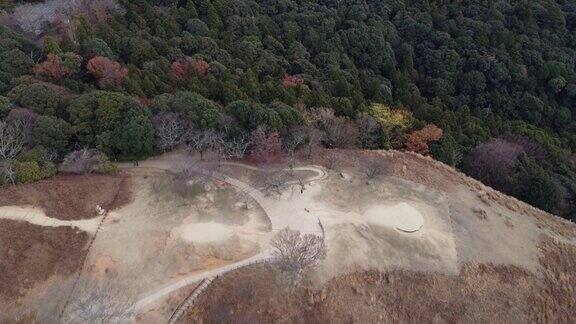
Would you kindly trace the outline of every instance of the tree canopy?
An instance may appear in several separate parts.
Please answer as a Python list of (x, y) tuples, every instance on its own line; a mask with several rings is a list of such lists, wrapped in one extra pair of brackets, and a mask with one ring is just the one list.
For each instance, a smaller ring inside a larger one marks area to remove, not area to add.
[[(576, 5), (566, 0), (422, 1), (392, 0), (334, 1), (170, 0), (106, 1), (98, 16), (90, 5), (66, 11), (75, 18), (63, 22), (50, 16), (55, 11), (39, 10), (61, 5), (51, 0), (45, 2), (31, 1), (22, 7), (9, 0), (4, 6), (12, 15), (13, 26), (0, 28), (0, 118), (5, 118), (11, 109), (22, 108), (57, 119), (42, 119), (42, 123), (61, 121), (71, 124), (67, 146), (99, 147), (114, 158), (131, 158), (155, 153), (152, 116), (161, 112), (175, 113), (190, 125), (204, 129), (219, 129), (229, 136), (246, 136), (261, 126), (282, 135), (294, 125), (319, 125), (312, 116), (320, 108), (328, 108), (335, 113), (323, 131), (341, 139), (323, 137), (323, 143), (329, 147), (405, 148), (427, 124), (437, 126), (443, 137), (428, 144), (421, 152), (466, 170), (472, 156), (481, 156), (482, 145), (499, 138), (523, 147), (524, 170), (540, 166), (536, 172), (517, 170), (522, 176), (508, 178), (507, 188), (548, 177), (560, 190), (561, 201), (555, 211), (567, 216), (576, 214), (576, 168), (573, 155), (576, 147)], [(528, 195), (511, 189), (506, 192), (524, 197)]]

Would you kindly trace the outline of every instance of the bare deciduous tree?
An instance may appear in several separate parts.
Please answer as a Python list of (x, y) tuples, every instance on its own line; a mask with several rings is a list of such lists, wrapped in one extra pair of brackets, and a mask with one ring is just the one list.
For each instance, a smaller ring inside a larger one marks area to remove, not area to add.
[(373, 117), (366, 113), (361, 113), (356, 117), (355, 122), (359, 131), (359, 136), (362, 148), (371, 149), (377, 148), (380, 135), (380, 130), (381, 126)]
[(289, 129), (286, 136), (284, 136), (283, 144), (286, 154), (290, 157), (294, 155), (296, 151), (301, 145), (305, 143), (308, 136), (306, 126), (299, 125), (295, 125)]
[(16, 184), (17, 174), (13, 164), (11, 161), (2, 161), (4, 162), (0, 162), (0, 174), (1, 178), (0, 180), (0, 184), (5, 183), (9, 183), (13, 185), (15, 185)]
[(226, 133), (233, 127), (238, 124), (235, 118), (232, 116), (228, 114), (221, 114), (220, 116), (219, 114), (217, 121), (219, 129), (221, 129)]
[(276, 160), (280, 159), (282, 156), (282, 140), (278, 132), (271, 132), (267, 133), (267, 130), (265, 126), (260, 126), (251, 133), (250, 143), (251, 149), (251, 155), (256, 161), (264, 163), (269, 163)]
[(58, 169), (62, 172), (74, 173), (79, 174), (86, 174), (94, 172), (100, 166), (106, 163), (110, 163), (108, 157), (103, 153), (98, 150), (94, 149), (84, 149), (80, 150), (74, 151), (66, 155), (63, 160)]
[(68, 31), (73, 33), (76, 28), (74, 18), (81, 16), (85, 17), (92, 23), (105, 20), (111, 13), (123, 11), (116, 0), (77, 0), (73, 1), (67, 0), (50, 0), (41, 3), (27, 4), (22, 4), (15, 8), (13, 16), (19, 27), (26, 32), (39, 36), (52, 26)]
[(16, 124), (20, 125), (24, 139), (25, 145), (30, 145), (32, 141), (32, 131), (35, 127), (38, 116), (37, 114), (26, 108), (17, 108), (11, 110), (5, 120), (6, 123), (16, 125)]
[(521, 145), (507, 141), (503, 139), (494, 139), (481, 144), (474, 148), (466, 158), (464, 162), (464, 166), (467, 173), (477, 179), (490, 186), (498, 188), (503, 188), (518, 162), (518, 157), (525, 151)]
[(222, 147), (222, 157), (225, 159), (241, 159), (245, 156), (249, 146), (250, 142), (243, 138), (234, 138), (236, 139), (224, 141)]
[(325, 133), (316, 127), (308, 126), (306, 129), (307, 133), (306, 136), (307, 134), (306, 150), (307, 158), (311, 158), (315, 151), (320, 147), (325, 136)]
[(356, 160), (356, 164), (360, 171), (370, 180), (375, 179), (387, 173), (389, 169), (389, 164), (382, 156), (376, 155), (360, 155)]
[(324, 131), (326, 135), (324, 141), (329, 148), (352, 148), (358, 145), (359, 132), (357, 127), (352, 121), (345, 117), (335, 116), (333, 109), (321, 108), (314, 113), (314, 118), (319, 128)]
[(241, 202), (246, 210), (250, 209), (252, 198), (249, 192), (244, 190), (239, 190), (236, 194), (236, 198)]
[(202, 130), (190, 129), (185, 135), (185, 141), (189, 148), (199, 152), (201, 160), (204, 160), (204, 155), (207, 151), (211, 151), (220, 152), (223, 144), (223, 138), (222, 134), (218, 133), (213, 130)]
[(503, 137), (503, 139), (511, 143), (517, 144), (517, 145), (521, 146), (525, 153), (535, 159), (535, 160), (540, 162), (545, 160), (548, 158), (549, 154), (543, 146), (539, 143), (525, 136), (520, 135), (516, 134), (508, 134)]
[(24, 129), (22, 123), (18, 121), (11, 123), (0, 121), (0, 160), (10, 160), (14, 158), (23, 151), (25, 146), (25, 142)]
[(280, 269), (288, 273), (296, 281), (306, 269), (316, 266), (326, 255), (326, 246), (323, 237), (312, 234), (303, 234), (298, 231), (291, 230), (287, 228), (278, 232), (271, 241), (271, 245), (273, 248), (273, 255)]
[(337, 152), (332, 151), (328, 153), (325, 158), (325, 165), (329, 170), (333, 170), (336, 169), (336, 168), (340, 162), (340, 158)]
[[(76, 285), (73, 279), (69, 279), (63, 282), (56, 282), (48, 289), (43, 299), (38, 302), (38, 307), (36, 311), (36, 323), (64, 323), (68, 324), (77, 323), (130, 323), (133, 318), (136, 314), (133, 306), (135, 301), (132, 294), (119, 285), (118, 281), (111, 279), (104, 279), (100, 280), (91, 276), (86, 275), (79, 278)], [(70, 302), (66, 305), (66, 300)], [(71, 291), (72, 295), (68, 295)]]
[(171, 112), (165, 112), (159, 114), (154, 117), (153, 122), (154, 127), (158, 145), (162, 150), (166, 151), (172, 149), (181, 143), (184, 132), (184, 124), (179, 114)]
[(190, 157), (178, 162), (172, 167), (174, 174), (174, 180), (173, 187), (174, 191), (182, 197), (189, 197), (194, 185), (201, 185), (205, 190), (207, 184), (215, 177), (215, 173), (219, 166), (217, 162), (210, 161), (206, 162), (197, 160)]
[(289, 188), (289, 177), (284, 171), (270, 168), (261, 171), (260, 175), (260, 179), (258, 180), (261, 184), (261, 191), (265, 194), (269, 196), (275, 195), (279, 197), (281, 196), (283, 192)]

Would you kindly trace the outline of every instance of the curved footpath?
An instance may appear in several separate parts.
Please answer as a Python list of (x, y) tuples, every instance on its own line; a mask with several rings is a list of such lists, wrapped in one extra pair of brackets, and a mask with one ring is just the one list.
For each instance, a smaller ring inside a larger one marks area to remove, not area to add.
[(147, 306), (165, 297), (171, 293), (184, 287), (204, 279), (218, 276), (241, 267), (253, 264), (260, 261), (271, 259), (271, 251), (267, 250), (247, 259), (237, 262), (215, 269), (188, 276), (178, 281), (158, 289), (135, 303), (134, 308), (136, 310), (143, 310)]
[[(281, 230), (287, 227), (304, 232), (322, 234), (322, 229), (319, 225), (316, 218), (314, 218), (289, 200), (279, 199), (275, 199), (265, 195), (258, 189), (240, 180), (228, 176), (219, 172), (214, 172), (213, 177), (231, 185), (249, 194), (261, 207), (271, 221), (271, 226), (273, 231)], [(153, 291), (145, 296), (135, 303), (134, 308), (137, 312), (145, 309), (149, 306), (173, 292), (200, 280), (221, 275), (232, 270), (271, 258), (271, 250), (266, 250), (250, 258), (215, 269), (191, 275)], [(171, 170), (172, 166), (171, 161), (163, 160), (147, 160), (139, 163), (139, 167), (134, 167), (130, 165), (123, 165), (122, 168), (155, 168), (165, 170)], [(318, 166), (306, 166), (292, 168), (293, 171), (307, 171), (316, 172), (315, 176), (305, 179), (304, 183), (308, 184), (325, 179), (327, 175), (323, 168)], [(224, 162), (221, 164), (240, 167), (257, 171), (262, 170), (259, 168), (235, 162)], [(296, 181), (290, 183), (291, 185), (298, 184)], [(287, 218), (285, 215), (291, 215)]]

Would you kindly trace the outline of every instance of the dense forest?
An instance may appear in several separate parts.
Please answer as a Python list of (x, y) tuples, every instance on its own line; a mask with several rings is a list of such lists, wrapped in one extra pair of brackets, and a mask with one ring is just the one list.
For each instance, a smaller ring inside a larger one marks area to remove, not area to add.
[[(207, 147), (209, 140), (219, 136), (233, 143), (245, 141), (256, 152), (255, 138), (273, 145), (282, 142), (284, 149), (318, 142), (329, 148), (407, 149), (426, 154), (454, 166), (496, 188), (546, 210), (573, 220), (576, 216), (576, 3), (571, 0), (358, 0), (354, 1), (252, 0), (81, 0), (73, 1), (53, 0), (18, 2), (5, 1), (0, 32), (0, 134), (9, 139), (16, 123), (26, 135), (23, 148), (17, 152), (0, 148), (4, 175), (17, 172), (17, 181), (31, 181), (53, 174), (53, 165), (65, 158), (68, 153), (82, 148), (96, 148), (114, 160), (139, 159), (172, 148), (182, 141), (193, 141), (199, 147)], [(192, 140), (183, 135), (191, 128), (195, 135)]]

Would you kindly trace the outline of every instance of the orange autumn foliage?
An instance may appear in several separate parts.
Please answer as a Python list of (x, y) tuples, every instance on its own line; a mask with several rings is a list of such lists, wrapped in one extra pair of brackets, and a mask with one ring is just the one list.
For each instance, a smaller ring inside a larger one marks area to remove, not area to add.
[(194, 65), (195, 71), (198, 76), (202, 77), (206, 76), (209, 72), (209, 67), (210, 67), (208, 63), (202, 59), (198, 59), (194, 61)]
[(426, 156), (429, 152), (429, 148), (428, 143), (434, 141), (441, 139), (443, 135), (443, 130), (440, 128), (430, 123), (420, 130), (413, 132), (407, 136), (406, 147), (407, 150), (419, 153)]
[(98, 56), (89, 60), (87, 67), (88, 72), (94, 76), (97, 80), (98, 86), (101, 88), (105, 88), (109, 86), (120, 86), (128, 74), (128, 69), (124, 67), (119, 63), (102, 56)]
[(40, 64), (36, 65), (32, 71), (38, 76), (46, 76), (56, 81), (60, 81), (63, 78), (68, 74), (68, 70), (67, 70), (59, 56), (54, 54), (48, 54), (46, 60)]
[(298, 87), (299, 86), (304, 85), (304, 80), (302, 77), (295, 75), (291, 75), (285, 74), (282, 79), (282, 85), (286, 88)]
[(190, 61), (185, 59), (181, 59), (174, 61), (171, 66), (170, 73), (173, 78), (179, 81), (184, 81), (188, 79), (188, 73), (190, 65)]

